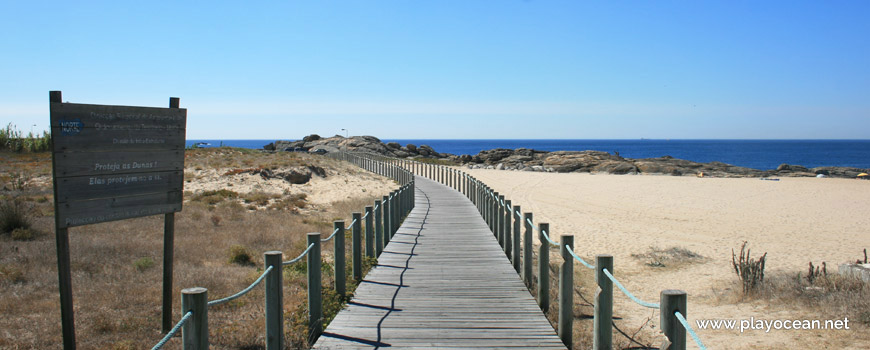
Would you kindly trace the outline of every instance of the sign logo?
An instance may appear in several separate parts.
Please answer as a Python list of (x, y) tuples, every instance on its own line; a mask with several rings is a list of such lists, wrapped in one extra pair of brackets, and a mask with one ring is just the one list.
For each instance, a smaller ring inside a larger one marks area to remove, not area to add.
[(73, 136), (80, 133), (83, 128), (83, 124), (80, 119), (74, 119), (70, 120), (62, 119), (60, 121), (61, 132), (63, 136)]

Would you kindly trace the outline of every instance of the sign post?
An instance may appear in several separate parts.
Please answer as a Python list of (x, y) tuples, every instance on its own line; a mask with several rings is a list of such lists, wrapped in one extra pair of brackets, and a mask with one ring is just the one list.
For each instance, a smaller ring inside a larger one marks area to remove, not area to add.
[(171, 324), (172, 255), (174, 236), (174, 213), (182, 210), (182, 200), (186, 109), (178, 108), (179, 98), (170, 98), (170, 108), (160, 108), (63, 103), (61, 91), (50, 91), (50, 102), (52, 149), (52, 162), (59, 283), (64, 349), (76, 349), (68, 231), (71, 227), (159, 214), (165, 214), (163, 304), (163, 330), (167, 331)]

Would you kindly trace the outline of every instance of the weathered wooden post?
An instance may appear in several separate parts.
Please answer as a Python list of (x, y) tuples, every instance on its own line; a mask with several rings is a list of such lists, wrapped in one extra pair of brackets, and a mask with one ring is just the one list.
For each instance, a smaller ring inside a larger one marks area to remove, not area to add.
[(496, 221), (496, 230), (500, 246), (501, 246), (503, 250), (506, 244), (505, 239), (504, 228), (505, 224), (504, 219), (505, 216), (504, 195), (499, 195), (497, 200)]
[(574, 272), (573, 265), (573, 258), (569, 252), (569, 249), (573, 249), (574, 241), (574, 237), (570, 235), (562, 235), (560, 238), (560, 252), (563, 260), (560, 270), (559, 293), (558, 334), (564, 345), (570, 349), (572, 348), (573, 338), (573, 276)]
[[(521, 263), (520, 248), (521, 242), (520, 238), (521, 224), (522, 219), (518, 216), (514, 216), (513, 229), (513, 243), (512, 262), (515, 269), (517, 273), (521, 273)], [(518, 215), (521, 211), (520, 205), (513, 206), (511, 215)]]
[(511, 208), (512, 210), (511, 200), (505, 200), (503, 210), (504, 214), (503, 219), (504, 223), (503, 227), (504, 245), (504, 249), (506, 256), (507, 254), (508, 259), (512, 259), (512, 239)]
[(362, 280), (362, 232), (362, 224), (361, 213), (355, 212), (351, 214), (353, 219), (352, 232), (352, 253), (353, 257), (352, 268), (353, 277), (357, 282)]
[(265, 269), (272, 268), (265, 280), (265, 311), (266, 333), (266, 350), (277, 350), (284, 349), (283, 316), (283, 255), (281, 251), (269, 251), (264, 253)]
[(675, 316), (675, 312), (679, 312), (685, 319), (687, 312), (687, 292), (680, 290), (663, 290), (660, 295), (660, 325), (662, 333), (669, 339), (670, 345), (664, 350), (686, 350), (686, 330)]
[(399, 212), (398, 199), (399, 191), (397, 190), (392, 192), (390, 209), (391, 207), (391, 222), (392, 226), (391, 231), (391, 238), (394, 236), (399, 226)]
[(593, 349), (597, 350), (612, 349), (612, 315), (613, 293), (613, 286), (612, 282), (604, 273), (604, 269), (613, 275), (613, 256), (606, 254), (596, 255), (596, 281), (600, 292), (595, 295), (594, 314), (594, 318)]
[(545, 235), (549, 235), (549, 223), (541, 223), (539, 226), (539, 239), (540, 243), (539, 250), (539, 259), (538, 280), (539, 278), (538, 288), (539, 304), (543, 312), (546, 313), (549, 309), (550, 304), (549, 291), (549, 244)]
[(308, 233), (307, 240), (308, 245), (314, 244), (307, 256), (308, 294), (309, 318), (309, 342), (313, 343), (319, 337), (323, 330), (323, 320), (321, 288), (321, 242), (319, 233)]
[(383, 230), (381, 209), (381, 200), (374, 200), (374, 214), (375, 240), (376, 256), (379, 256), (383, 252), (384, 242)]
[(391, 221), (391, 214), (390, 201), (389, 196), (383, 196), (382, 200), (383, 214), (383, 227), (384, 247), (390, 242), (392, 236), (391, 235), (392, 226)]
[(334, 221), (334, 230), (339, 230), (335, 234), (333, 243), (334, 247), (334, 282), (336, 293), (343, 299), (346, 294), (346, 270), (345, 225), (344, 220)]
[(533, 218), (533, 214), (529, 212), (525, 212), (523, 218), (524, 229), (523, 246), (523, 275), (524, 281), (528, 287), (532, 286), (533, 275), (532, 264), (533, 263), (532, 246), (533, 228), (531, 224)]
[(209, 346), (208, 322), (207, 289), (200, 287), (194, 287), (181, 290), (182, 296), (182, 316), (188, 312), (192, 312), (192, 316), (190, 320), (182, 326), (182, 341), (184, 350), (207, 350)]
[(366, 206), (365, 209), (365, 253), (367, 257), (376, 257), (375, 253), (374, 230), (374, 222), (373, 206)]

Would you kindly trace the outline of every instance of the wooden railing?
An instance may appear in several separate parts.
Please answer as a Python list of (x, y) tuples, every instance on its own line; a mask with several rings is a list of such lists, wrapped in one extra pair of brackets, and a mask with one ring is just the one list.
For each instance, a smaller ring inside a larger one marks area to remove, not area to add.
[(641, 306), (660, 310), (660, 328), (670, 343), (664, 349), (681, 350), (686, 349), (686, 333), (690, 334), (700, 349), (707, 349), (685, 319), (687, 304), (687, 292), (680, 290), (661, 290), (659, 304), (642, 301), (629, 292), (613, 275), (613, 256), (608, 254), (596, 255), (595, 266), (583, 260), (573, 251), (574, 235), (561, 235), (558, 243), (550, 239), (550, 227), (547, 222), (534, 226), (532, 212), (521, 213), (521, 208), (479, 180), (461, 170), (442, 165), (403, 159), (392, 159), (380, 157), (382, 161), (408, 170), (414, 174), (428, 178), (461, 192), (476, 206), (515, 269), (530, 289), (533, 285), (533, 231), (538, 231), (539, 248), (537, 270), (537, 299), (542, 311), (547, 312), (550, 307), (549, 261), (551, 248), (558, 248), (562, 259), (559, 270), (557, 333), (569, 350), (573, 342), (573, 312), (574, 260), (595, 271), (595, 278), (600, 292), (596, 294), (594, 304), (594, 320), (593, 349), (612, 349), (613, 301), (613, 286), (615, 285), (630, 299)]
[[(350, 162), (369, 171), (388, 177), (396, 181), (401, 186), (365, 209), (365, 216), (360, 212), (352, 212), (352, 223), (346, 227), (343, 220), (334, 221), (334, 232), (323, 240), (320, 233), (307, 233), (307, 248), (297, 258), (283, 262), (283, 253), (279, 251), (264, 252), (264, 271), (255, 282), (240, 292), (226, 298), (208, 301), (207, 288), (195, 287), (182, 290), (181, 320), (152, 349), (159, 350), (180, 331), (182, 335), (183, 350), (203, 350), (209, 347), (208, 308), (222, 304), (243, 296), (265, 281), (265, 294), (266, 350), (284, 349), (283, 282), (283, 267), (297, 262), (307, 257), (308, 315), (309, 340), (313, 343), (323, 332), (323, 310), (321, 264), (321, 244), (334, 239), (334, 277), (336, 294), (346, 296), (346, 277), (345, 230), (351, 229), (351, 240), (352, 276), (357, 282), (362, 280), (363, 243), (365, 256), (377, 258), (398, 229), (402, 220), (414, 208), (414, 176), (406, 169), (399, 166), (392, 160), (368, 155), (340, 152), (327, 154), (332, 158)], [(365, 220), (365, 232), (363, 233), (363, 220)]]

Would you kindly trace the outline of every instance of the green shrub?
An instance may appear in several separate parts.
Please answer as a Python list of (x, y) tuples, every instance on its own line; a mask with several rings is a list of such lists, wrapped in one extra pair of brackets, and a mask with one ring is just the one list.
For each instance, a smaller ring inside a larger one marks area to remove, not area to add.
[(244, 266), (254, 266), (255, 264), (252, 257), (252, 253), (246, 247), (239, 245), (234, 245), (230, 247), (229, 252), (230, 257), (228, 262), (231, 264), (236, 264)]
[(153, 259), (149, 257), (143, 257), (134, 261), (133, 264), (137, 271), (141, 272), (146, 270), (154, 266), (154, 264), (155, 264)]
[(32, 226), (31, 215), (29, 208), (24, 203), (17, 200), (12, 200), (10, 201), (4, 201), (0, 206), (0, 230), (3, 233), (10, 233), (17, 229), (28, 229)]

